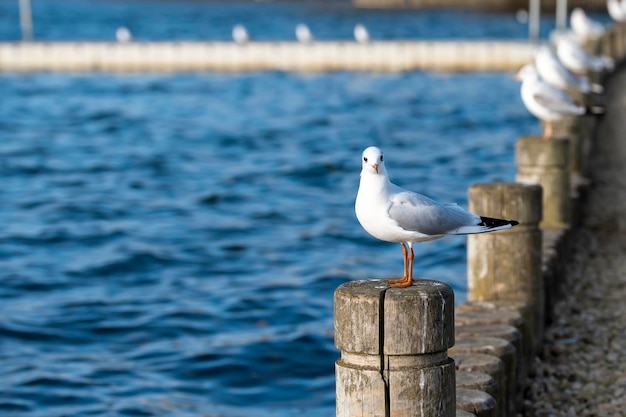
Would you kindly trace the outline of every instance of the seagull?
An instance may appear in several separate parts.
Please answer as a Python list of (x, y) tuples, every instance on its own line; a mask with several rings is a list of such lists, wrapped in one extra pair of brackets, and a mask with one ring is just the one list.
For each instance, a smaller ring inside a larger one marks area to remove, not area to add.
[(296, 26), (295, 32), (297, 40), (302, 43), (312, 43), (313, 41), (313, 36), (310, 30), (307, 25), (301, 23)]
[(238, 24), (233, 27), (232, 32), (232, 36), (234, 41), (238, 44), (245, 44), (249, 42), (250, 38), (247, 29), (243, 26), (244, 25)]
[(518, 9), (515, 14), (516, 20), (518, 23), (523, 24), (527, 24), (529, 19), (529, 15), (527, 10), (523, 9)]
[(621, 22), (626, 20), (626, 5), (623, 1), (619, 0), (607, 0), (607, 6), (608, 12), (612, 19), (617, 22)]
[(116, 38), (118, 42), (122, 43), (126, 43), (132, 41), (132, 35), (129, 29), (123, 26), (117, 28), (116, 33)]
[(370, 41), (370, 37), (368, 32), (365, 26), (364, 25), (359, 23), (360, 24), (355, 25), (354, 30), (354, 34), (355, 40), (359, 43), (366, 43)]
[(361, 225), (369, 234), (383, 241), (401, 243), (404, 261), (404, 274), (402, 278), (388, 281), (390, 287), (403, 288), (411, 286), (413, 282), (413, 264), (414, 260), (413, 243), (433, 240), (449, 235), (461, 235), (488, 232), (509, 228), (518, 224), (516, 220), (506, 220), (483, 217), (467, 211), (455, 204), (442, 204), (420, 194), (406, 190), (390, 182), (386, 169), (382, 150), (372, 145), (362, 152), (362, 170), (360, 176), (360, 183), (355, 204), (356, 216)]
[(598, 38), (604, 33), (605, 29), (602, 24), (588, 17), (583, 9), (579, 7), (573, 9), (570, 15), (570, 25), (572, 30), (578, 38), (585, 42), (589, 40)]
[(576, 74), (583, 74), (590, 70), (599, 72), (604, 70), (609, 71), (613, 71), (614, 67), (614, 63), (613, 59), (607, 56), (593, 56), (588, 53), (570, 36), (566, 34), (555, 38), (557, 56), (564, 66)]
[(546, 140), (552, 136), (553, 130), (552, 123), (560, 120), (567, 115), (600, 114), (604, 113), (604, 106), (595, 106), (587, 107), (574, 101), (568, 94), (541, 79), (537, 70), (533, 64), (526, 64), (518, 73), (516, 77), (522, 81), (521, 92), (521, 97), (524, 104), (531, 114), (543, 121), (545, 124), (543, 139)]
[(587, 94), (591, 92), (596, 93), (602, 93), (604, 89), (602, 85), (589, 82), (588, 76), (580, 75), (580, 76), (573, 73), (564, 66), (558, 58), (552, 48), (547, 45), (540, 46), (535, 55), (535, 66), (540, 77), (548, 83), (562, 90), (575, 90)]

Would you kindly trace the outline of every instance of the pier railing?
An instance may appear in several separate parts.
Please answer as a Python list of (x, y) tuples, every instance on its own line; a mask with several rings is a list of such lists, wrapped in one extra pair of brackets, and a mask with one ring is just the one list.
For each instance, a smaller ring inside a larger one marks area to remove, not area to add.
[[(579, 116), (563, 122), (550, 141), (535, 137), (519, 138), (516, 148), (517, 182), (473, 185), (469, 191), (469, 209), (484, 216), (518, 219), (519, 226), (498, 232), (468, 236), (468, 301), (454, 309), (454, 293), (447, 284), (421, 279), (412, 287), (405, 289), (390, 288), (380, 280), (357, 281), (344, 284), (335, 292), (335, 341), (342, 354), (336, 365), (337, 391), (337, 417), (368, 416), (444, 416), (511, 417), (522, 409), (524, 389), (533, 366), (533, 358), (543, 347), (544, 326), (551, 320), (551, 308), (558, 297), (564, 277), (565, 258), (569, 252), (572, 235), (580, 221), (580, 206), (586, 195), (586, 161), (592, 142), (593, 119), (588, 116)], [(611, 56), (618, 62), (626, 56), (626, 24), (612, 26), (589, 50)]]
[(0, 43), (0, 71), (108, 71), (141, 72), (208, 71), (261, 71), (268, 70), (291, 71), (354, 71), (395, 72), (417, 70), (456, 71), (516, 71), (532, 58), (534, 46), (524, 41), (486, 41), (442, 40), (438, 41), (375, 41), (364, 43), (349, 41), (322, 41), (309, 43), (289, 42), (251, 42), (244, 44), (229, 42), (24, 42)]

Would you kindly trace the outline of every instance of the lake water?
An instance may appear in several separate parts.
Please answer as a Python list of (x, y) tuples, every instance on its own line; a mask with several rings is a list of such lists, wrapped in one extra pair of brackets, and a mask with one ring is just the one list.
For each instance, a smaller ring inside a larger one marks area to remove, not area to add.
[[(332, 298), (335, 287), (351, 279), (395, 277), (402, 271), (401, 247), (369, 238), (356, 221), (353, 206), (359, 178), (361, 150), (373, 143), (383, 147), (392, 181), (436, 199), (466, 205), (467, 190), (471, 183), (514, 179), (514, 139), (540, 130), (519, 99), (519, 86), (508, 73), (445, 74), (422, 72), (399, 74), (338, 73), (316, 74), (262, 73), (112, 74), (0, 73), (0, 416), (334, 416), (334, 362), (339, 354), (333, 345)], [(232, 25), (243, 21), (258, 38), (289, 39), (296, 22), (307, 21), (319, 38), (348, 38), (355, 22), (364, 22), (375, 36), (388, 38), (523, 37), (526, 29), (510, 16), (459, 12), (357, 12), (344, 5), (171, 2), (37, 1), (33, 2), (36, 38), (110, 40), (116, 26), (128, 25), (138, 39), (228, 39)], [(456, 237), (416, 246), (416, 275), (452, 284), (458, 300), (465, 299), (465, 237)], [(0, 40), (19, 40), (16, 1), (0, 0)]]

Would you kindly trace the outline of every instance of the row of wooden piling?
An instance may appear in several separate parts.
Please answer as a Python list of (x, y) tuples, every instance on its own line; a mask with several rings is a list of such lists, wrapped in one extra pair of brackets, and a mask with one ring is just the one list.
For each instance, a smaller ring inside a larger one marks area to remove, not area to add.
[[(521, 411), (525, 387), (532, 370), (534, 356), (543, 348), (544, 325), (550, 322), (551, 308), (558, 296), (564, 276), (564, 262), (573, 232), (580, 220), (580, 207), (588, 183), (584, 180), (594, 121), (590, 116), (580, 116), (562, 122), (551, 140), (534, 137), (521, 137), (516, 144), (517, 182), (472, 185), (469, 191), (469, 210), (485, 216), (519, 220), (519, 226), (497, 232), (468, 236), (468, 301), (454, 308), (454, 293), (448, 285), (437, 281), (418, 280), (415, 285), (406, 289), (389, 288), (382, 280), (353, 281), (343, 285), (335, 292), (335, 341), (342, 354), (336, 365), (337, 397), (337, 417), (370, 416), (416, 416), (449, 417), (455, 416), (510, 417)], [(626, 27), (616, 24), (593, 48), (618, 60), (623, 58), (626, 44)]]

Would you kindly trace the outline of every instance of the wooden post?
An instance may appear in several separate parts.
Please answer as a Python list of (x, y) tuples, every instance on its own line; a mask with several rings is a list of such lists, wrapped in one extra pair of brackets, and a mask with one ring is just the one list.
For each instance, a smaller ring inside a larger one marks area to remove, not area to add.
[(459, 408), (465, 411), (470, 412), (477, 417), (497, 417), (496, 410), (496, 403), (495, 399), (485, 392), (477, 390), (462, 388), (457, 389), (457, 401)]
[[(561, 121), (553, 123), (554, 133), (555, 137), (569, 139), (568, 161), (569, 171), (573, 174), (583, 175), (587, 171), (586, 158), (590, 146), (591, 118), (594, 116), (566, 116)], [(581, 93), (568, 93), (578, 101), (590, 106), (595, 104), (594, 99), (591, 95), (585, 95)]]
[(468, 235), (468, 297), (470, 301), (517, 300), (535, 303), (538, 296), (542, 298), (541, 271), (541, 233), (538, 226), (541, 216), (541, 188), (536, 185), (528, 185), (513, 183), (490, 183), (471, 185), (469, 192), (469, 210), (484, 216), (519, 220), (519, 226), (493, 233)]
[(523, 345), (522, 349), (525, 354), (523, 362), (529, 367), (533, 360), (535, 353), (543, 349), (542, 338), (544, 323), (538, 323), (542, 325), (538, 329), (535, 317), (534, 306), (521, 301), (507, 301), (479, 301), (469, 302), (459, 305), (456, 312), (455, 321), (455, 326), (470, 326), (474, 325), (489, 326), (505, 325), (514, 327), (521, 332)]
[(552, 138), (546, 141), (539, 137), (521, 137), (516, 144), (516, 160), (518, 169), (516, 177), (516, 182), (530, 184), (540, 184), (543, 189), (543, 219), (540, 227), (562, 227), (571, 222), (571, 198), (569, 160), (570, 140), (565, 138)]
[(497, 415), (503, 417), (511, 416), (515, 415), (516, 407), (517, 368), (516, 359), (516, 352), (514, 346), (509, 342), (503, 339), (488, 337), (465, 337), (457, 339), (456, 344), (449, 352), (453, 356), (458, 353), (476, 353), (489, 354), (500, 358), (504, 364), (503, 392), (496, 407)]
[(335, 344), (341, 351), (341, 357), (336, 363), (336, 417), (370, 416), (393, 417), (454, 417), (456, 411), (455, 388), (455, 364), (446, 352), (454, 343), (454, 293), (448, 285), (434, 281), (418, 279), (411, 288), (399, 289), (391, 288), (382, 280), (353, 281), (343, 284), (335, 292), (334, 318)]
[(540, 186), (515, 183), (474, 184), (469, 191), (469, 209), (480, 215), (499, 218), (516, 219), (521, 224), (512, 228), (492, 233), (472, 235), (468, 236), (468, 301), (496, 301), (519, 302), (528, 307), (533, 330), (533, 347), (537, 349), (543, 336), (544, 316), (544, 291), (542, 271), (542, 234), (538, 227), (542, 214), (542, 191)]
[[(517, 379), (516, 396), (515, 401), (520, 412), (520, 407), (523, 402), (523, 395), (525, 387), (525, 382), (528, 375), (528, 370), (527, 355), (525, 351), (527, 347), (522, 339), (522, 333), (515, 327), (510, 325), (496, 324), (483, 325), (473, 324), (465, 325), (455, 326), (455, 338), (462, 338), (480, 336), (494, 337), (506, 340), (512, 344), (515, 349), (516, 357), (516, 371)], [(457, 388), (459, 385), (457, 373)]]
[(503, 386), (504, 374), (504, 364), (500, 359), (492, 355), (476, 353), (458, 353), (453, 356), (457, 372), (467, 372), (484, 373), (492, 377), (497, 385), (497, 391), (493, 398), (499, 399), (501, 395), (505, 395), (503, 391), (505, 387)]
[(621, 60), (624, 54), (624, 48), (623, 50), (624, 40), (624, 28), (623, 23), (618, 23), (613, 26), (613, 28), (616, 32), (617, 44), (617, 53), (615, 57), (615, 61)]
[[(485, 373), (479, 372), (457, 371), (456, 376), (456, 385), (457, 389), (461, 388), (472, 389), (482, 391), (487, 393), (497, 401), (500, 394), (499, 382), (494, 379), (491, 375)], [(457, 401), (457, 407), (459, 407), (459, 403)]]
[(611, 42), (612, 46), (612, 52), (611, 56), (617, 61), (619, 61), (623, 55), (624, 52), (622, 48), (623, 41), (622, 34), (622, 24), (617, 24), (612, 26), (611, 34), (612, 40)]

